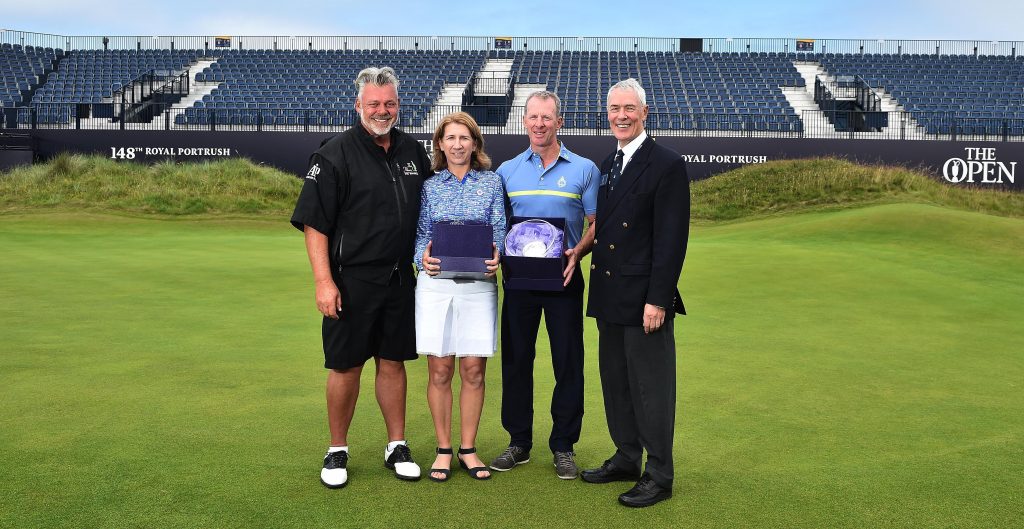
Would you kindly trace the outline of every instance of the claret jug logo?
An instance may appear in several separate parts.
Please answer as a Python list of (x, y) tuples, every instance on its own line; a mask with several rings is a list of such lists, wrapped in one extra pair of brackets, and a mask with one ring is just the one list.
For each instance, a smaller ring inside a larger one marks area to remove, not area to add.
[(966, 153), (965, 158), (949, 158), (943, 166), (942, 174), (944, 179), (952, 183), (1015, 184), (1015, 169), (1017, 162), (999, 162), (996, 157), (996, 148), (968, 147), (964, 149)]

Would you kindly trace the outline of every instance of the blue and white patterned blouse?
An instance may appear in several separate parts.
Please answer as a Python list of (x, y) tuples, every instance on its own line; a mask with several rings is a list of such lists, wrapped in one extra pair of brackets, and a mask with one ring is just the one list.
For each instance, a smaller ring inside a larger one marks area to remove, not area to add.
[(433, 224), (440, 221), (474, 221), (490, 223), (493, 229), (493, 239), (499, 251), (503, 251), (505, 235), (505, 199), (501, 177), (492, 171), (482, 171), (470, 170), (461, 181), (446, 168), (423, 182), (421, 207), (417, 230), (414, 259), (418, 269), (422, 268), (422, 256), (428, 242), (432, 240)]

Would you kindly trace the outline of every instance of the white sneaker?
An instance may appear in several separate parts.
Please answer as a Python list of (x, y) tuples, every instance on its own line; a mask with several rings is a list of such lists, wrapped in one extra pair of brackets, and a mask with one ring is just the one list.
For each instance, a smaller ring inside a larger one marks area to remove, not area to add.
[(413, 461), (409, 447), (404, 442), (394, 446), (392, 450), (385, 449), (385, 467), (394, 471), (397, 478), (404, 480), (415, 481), (421, 479), (421, 471), (419, 466)]
[(343, 488), (347, 483), (347, 470), (348, 452), (343, 450), (326, 454), (321, 472), (321, 481), (327, 488)]

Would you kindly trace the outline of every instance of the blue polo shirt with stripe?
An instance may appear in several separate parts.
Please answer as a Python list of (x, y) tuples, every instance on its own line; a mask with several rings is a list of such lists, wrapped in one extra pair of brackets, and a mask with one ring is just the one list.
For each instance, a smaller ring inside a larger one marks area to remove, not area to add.
[(540, 157), (529, 148), (521, 154), (503, 163), (496, 171), (501, 177), (512, 207), (511, 215), (529, 217), (562, 217), (566, 219), (568, 248), (576, 246), (582, 237), (584, 216), (596, 214), (600, 175), (597, 166), (590, 160), (574, 154), (561, 143), (558, 159), (545, 169)]

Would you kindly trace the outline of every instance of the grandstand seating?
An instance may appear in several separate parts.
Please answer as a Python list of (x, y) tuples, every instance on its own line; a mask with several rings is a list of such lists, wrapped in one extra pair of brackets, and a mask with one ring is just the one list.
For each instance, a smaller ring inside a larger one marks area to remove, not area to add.
[(884, 89), (909, 111), (916, 121), (931, 134), (950, 134), (956, 122), (962, 134), (1002, 134), (1006, 126), (1008, 134), (1024, 135), (1024, 86), (1024, 57), (952, 55), (826, 54), (822, 56), (811, 55), (806, 59), (819, 61), (833, 75), (860, 75), (871, 87)]
[(467, 83), (474, 72), (481, 68), (485, 60), (485, 52), (384, 50), (282, 51), (258, 50), (218, 51), (217, 61), (195, 76), (196, 82), (217, 82), (219, 86), (174, 120), (180, 125), (207, 125), (212, 119), (219, 123), (252, 125), (258, 122), (273, 125), (299, 125), (308, 123), (329, 126), (346, 126), (355, 123), (355, 113), (351, 104), (357, 92), (352, 81), (360, 70), (369, 66), (392, 66), (401, 80), (402, 103), (401, 126), (420, 126), (435, 103), (444, 83)]
[(99, 118), (96, 103), (110, 103), (117, 90), (150, 71), (183, 72), (201, 58), (214, 62), (193, 77), (200, 87), (212, 91), (172, 118), (175, 126), (264, 125), (342, 127), (355, 123), (353, 78), (360, 69), (372, 65), (392, 65), (402, 80), (402, 127), (423, 127), (445, 83), (468, 83), (488, 58), (511, 59), (511, 76), (517, 84), (545, 86), (561, 96), (567, 129), (604, 129), (603, 99), (611, 83), (634, 76), (646, 87), (650, 109), (648, 128), (662, 130), (801, 132), (804, 125), (784, 94), (784, 88), (806, 86), (793, 63), (804, 61), (819, 62), (832, 77), (861, 76), (870, 86), (887, 91), (930, 134), (997, 134), (1024, 135), (1024, 57), (957, 55), (790, 53), (732, 53), (494, 50), (490, 51), (338, 50), (77, 50), (66, 52), (59, 49), (3, 44), (0, 48), (0, 107), (19, 107), (18, 123), (52, 124), (67, 124), (84, 110)]
[[(31, 103), (41, 104), (37, 122), (46, 124), (57, 123), (69, 123), (73, 110), (73, 104), (101, 103), (109, 102), (117, 91), (148, 72), (180, 72), (195, 62), (200, 52), (193, 50), (83, 50), (68, 52), (59, 63), (57, 69), (49, 75), (47, 82), (34, 93)], [(20, 120), (27, 123), (29, 116), (23, 113)]]
[(110, 51), (96, 50), (70, 51), (49, 78), (48, 82), (35, 94), (34, 102), (74, 103), (99, 103), (105, 98), (110, 99), (114, 92), (151, 70), (177, 72), (186, 68), (197, 59), (197, 52), (188, 50), (114, 50)]
[(650, 113), (648, 127), (655, 129), (762, 130), (787, 131), (800, 129), (799, 119), (781, 91), (782, 86), (804, 86), (805, 82), (793, 65), (788, 54), (745, 54), (638, 52), (521, 51), (509, 52), (503, 51), (492, 52), (493, 57), (514, 59), (512, 70), (517, 83), (543, 84), (562, 97), (567, 128), (602, 128), (604, 121), (603, 101), (611, 83), (630, 77), (637, 78), (645, 87)]
[(55, 62), (64, 54), (60, 49), (15, 45), (4, 43), (0, 48), (0, 107), (12, 107), (24, 105), (30, 92), (38, 87), (45, 79), (47, 74), (53, 70)]

